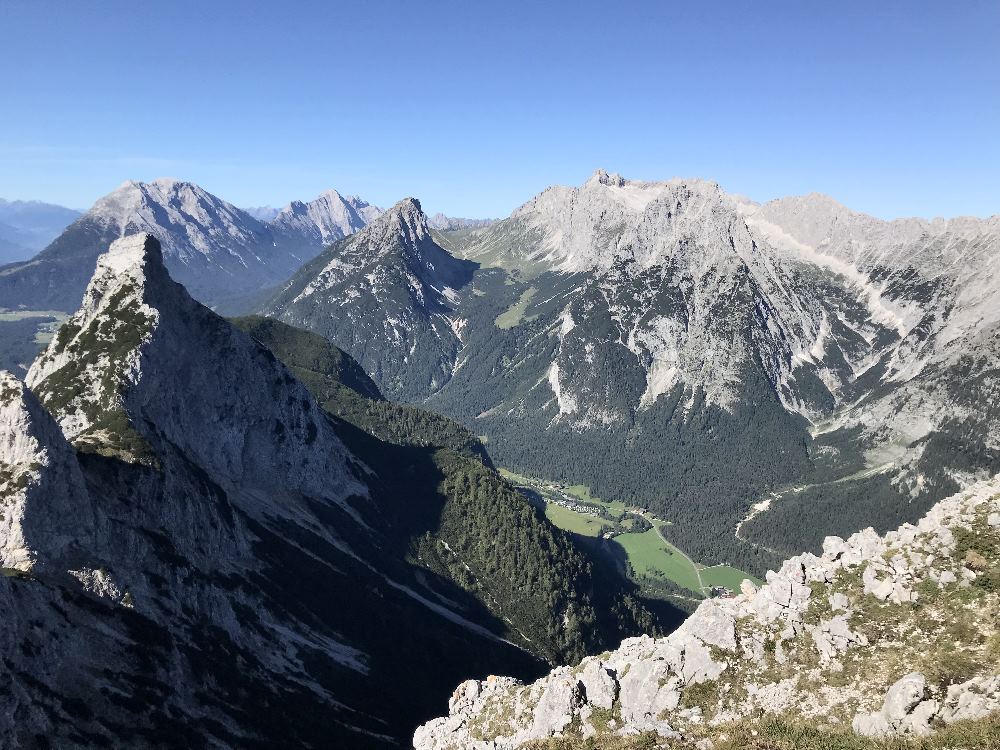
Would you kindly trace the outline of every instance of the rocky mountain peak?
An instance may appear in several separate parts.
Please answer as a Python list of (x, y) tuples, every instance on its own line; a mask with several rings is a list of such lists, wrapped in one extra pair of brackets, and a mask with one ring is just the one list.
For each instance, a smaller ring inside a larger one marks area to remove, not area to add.
[(158, 178), (149, 182), (127, 180), (115, 190), (99, 199), (85, 215), (93, 219), (99, 219), (109, 222), (122, 229), (132, 221), (136, 215), (146, 213), (146, 218), (152, 218), (147, 214), (182, 209), (190, 213), (193, 219), (204, 217), (208, 211), (217, 210), (242, 214), (243, 212), (209, 193), (196, 184), (172, 178)]
[(361, 229), (381, 214), (381, 210), (354, 196), (343, 197), (337, 190), (331, 189), (322, 193), (315, 199), (308, 202), (294, 201), (277, 213), (272, 222), (275, 227), (290, 232), (296, 232), (311, 238), (317, 243), (325, 246)]
[(424, 214), (419, 200), (407, 197), (394, 204), (386, 213), (386, 221), (404, 232), (413, 239), (422, 238), (428, 234), (427, 218)]
[(80, 311), (67, 322), (28, 373), (28, 382), (79, 449), (109, 455), (130, 462), (156, 464), (164, 451), (180, 449), (220, 477), (267, 487), (276, 483), (342, 504), (347, 496), (360, 490), (346, 467), (348, 453), (309, 394), (272, 355), (243, 333), (192, 299), (182, 286), (172, 281), (163, 265), (159, 242), (150, 235), (136, 235), (117, 240), (99, 260)]
[(8, 372), (0, 371), (0, 567), (28, 571), (46, 567), (55, 560), (65, 560), (78, 545), (84, 544), (93, 530), (92, 509), (72, 447), (67, 443), (58, 426), (34, 395), (21, 382)]
[[(418, 199), (404, 198), (363, 229), (331, 246), (312, 263), (306, 265), (263, 310), (268, 315), (320, 333), (355, 354), (360, 363), (386, 393), (397, 398), (410, 394), (416, 381), (422, 385), (441, 383), (448, 377), (453, 357), (459, 343), (451, 318), (461, 288), (469, 282), (476, 265), (454, 257), (436, 243)], [(364, 353), (365, 349), (383, 354), (378, 361)], [(380, 349), (391, 345), (391, 353)]]
[(595, 183), (608, 186), (621, 187), (625, 187), (626, 181), (619, 173), (612, 173), (610, 174), (603, 169), (599, 167), (586, 182), (591, 183)]

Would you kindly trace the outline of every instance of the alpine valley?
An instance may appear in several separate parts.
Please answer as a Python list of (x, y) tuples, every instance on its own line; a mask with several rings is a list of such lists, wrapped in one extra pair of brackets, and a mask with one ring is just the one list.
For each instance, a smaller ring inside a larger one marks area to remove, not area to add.
[(387, 394), (447, 414), (484, 438), (495, 461), (523, 473), (590, 488), (594, 495), (644, 507), (670, 522), (662, 532), (697, 559), (732, 564), (760, 575), (790, 553), (818, 549), (826, 534), (849, 534), (870, 525), (883, 532), (919, 517), (937, 500), (1000, 468), (1000, 218), (879, 221), (817, 194), (759, 204), (726, 194), (714, 183), (698, 180), (635, 182), (598, 170), (581, 188), (551, 187), (504, 219), (479, 229), (433, 230), (414, 200), (403, 201), (367, 228), (335, 244), (299, 271), (261, 312), (318, 333), (352, 354)]
[[(0, 322), (24, 326), (15, 346), (0, 336), (0, 658), (0, 747), (553, 749), (1000, 747), (1000, 217), (882, 221), (817, 194), (756, 203), (703, 180), (635, 181), (599, 170), (580, 187), (551, 187), (500, 220), (428, 217), (414, 197), (384, 209), (330, 190), (311, 202), (242, 210), (186, 181), (128, 182), (83, 213), (33, 259), (0, 267)], [(685, 588), (642, 571), (644, 551), (619, 542), (642, 539), (698, 580)], [(739, 576), (729, 588), (705, 583), (712, 569)]]

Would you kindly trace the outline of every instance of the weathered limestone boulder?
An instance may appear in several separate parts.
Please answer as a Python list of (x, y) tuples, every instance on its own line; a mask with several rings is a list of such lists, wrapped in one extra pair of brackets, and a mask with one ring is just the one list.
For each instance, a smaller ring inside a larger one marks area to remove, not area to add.
[(847, 615), (838, 615), (829, 620), (823, 621), (810, 632), (822, 659), (828, 661), (849, 648), (856, 645), (867, 645), (868, 641), (867, 637), (863, 634), (856, 633), (850, 630)]
[(852, 725), (854, 731), (861, 735), (876, 738), (897, 734), (910, 733), (920, 735), (930, 733), (930, 723), (937, 713), (939, 705), (935, 700), (925, 700), (928, 693), (927, 681), (921, 673), (910, 673), (893, 684), (886, 693), (882, 709), (873, 713), (860, 713), (855, 716)]
[(568, 668), (563, 668), (554, 672), (548, 681), (533, 713), (533, 720), (530, 731), (532, 736), (545, 737), (558, 734), (572, 722), (579, 709), (585, 704), (584, 693), (580, 681), (573, 676)]
[(582, 684), (587, 703), (601, 709), (610, 710), (618, 698), (619, 692), (619, 686), (613, 672), (607, 669), (601, 661), (589, 661), (580, 676), (580, 683)]
[(962, 683), (949, 686), (939, 714), (942, 720), (949, 724), (956, 721), (978, 719), (1000, 710), (1000, 675), (977, 677)]

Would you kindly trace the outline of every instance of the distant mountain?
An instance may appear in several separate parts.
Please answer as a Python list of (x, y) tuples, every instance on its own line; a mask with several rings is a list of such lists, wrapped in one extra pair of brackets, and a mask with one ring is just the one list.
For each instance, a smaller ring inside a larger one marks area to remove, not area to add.
[(11, 306), (72, 311), (78, 304), (97, 257), (114, 239), (135, 232), (151, 232), (162, 240), (166, 265), (197, 299), (225, 310), (246, 309), (256, 297), (266, 294), (266, 290), (286, 280), (298, 267), (321, 251), (324, 243), (316, 227), (267, 224), (191, 183), (165, 179), (147, 183), (130, 181), (101, 199), (33, 260), (0, 270), (0, 297)]
[(27, 375), (31, 388), (0, 372), (0, 596), (5, 618), (0, 656), (19, 689), (0, 692), (0, 712), (20, 719), (0, 725), (0, 745), (18, 748), (43, 735), (54, 746), (398, 747), (408, 740), (414, 727), (444, 705), (455, 680), (508, 669), (525, 677), (543, 672), (543, 658), (561, 661), (610, 644), (653, 623), (615, 582), (593, 579), (590, 564), (574, 545), (484, 463), (466, 432), (443, 418), (387, 403), (354, 362), (324, 341), (271, 321), (243, 321), (239, 329), (196, 302), (168, 276), (159, 242), (140, 233), (118, 240), (97, 261), (80, 310), (67, 322)]
[(279, 213), (280, 209), (269, 206), (262, 206), (258, 207), (249, 207), (242, 209), (247, 213), (256, 219), (266, 222), (272, 221)]
[(465, 218), (449, 217), (441, 213), (437, 213), (428, 218), (428, 226), (433, 229), (444, 231), (452, 231), (474, 229), (482, 228), (488, 226), (496, 221), (495, 219), (471, 219)]
[(262, 310), (265, 314), (322, 335), (353, 355), (392, 398), (409, 399), (426, 393), (448, 380), (460, 341), (452, 323), (458, 289), (470, 281), (476, 264), (453, 258), (434, 241), (418, 201), (407, 198), (392, 207), (366, 228), (336, 243), (303, 267)]
[(73, 221), (79, 216), (80, 212), (60, 206), (37, 201), (9, 201), (0, 199), (0, 265), (25, 259), (42, 249), (54, 239)]
[[(550, 188), (503, 220), (477, 233), (461, 254), (504, 272), (505, 284), (492, 286), (509, 307), (489, 325), (499, 305), (466, 294), (456, 316), (465, 334), (454, 377), (427, 402), (488, 434), (497, 459), (549, 475), (581, 478), (605, 496), (635, 498), (678, 522), (669, 530), (689, 550), (762, 568), (777, 561), (770, 551), (817, 547), (826, 533), (849, 533), (868, 524), (885, 531), (967, 482), (1000, 468), (1000, 445), (986, 438), (973, 450), (971, 442), (1000, 428), (996, 386), (1000, 291), (990, 280), (1000, 265), (1000, 218), (884, 222), (847, 211), (826, 198), (787, 199), (760, 206), (729, 196), (713, 183), (698, 180), (640, 183), (598, 171), (582, 188)], [(734, 536), (732, 530), (755, 497), (765, 507)], [(557, 440), (564, 449), (550, 453), (537, 450), (544, 440)], [(963, 382), (977, 384), (962, 398)]]
[(32, 255), (33, 251), (26, 246), (28, 239), (21, 230), (11, 225), (0, 222), (0, 266), (16, 261), (22, 260)]
[(382, 213), (382, 209), (371, 205), (355, 196), (342, 197), (336, 190), (329, 190), (314, 200), (307, 203), (295, 201), (280, 211), (271, 221), (275, 227), (290, 233), (307, 237), (317, 245), (324, 247), (361, 229), (376, 219)]

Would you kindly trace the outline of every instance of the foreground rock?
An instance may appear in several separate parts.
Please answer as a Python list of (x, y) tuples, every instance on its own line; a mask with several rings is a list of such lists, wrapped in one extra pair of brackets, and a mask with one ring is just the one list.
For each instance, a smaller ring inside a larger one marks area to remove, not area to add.
[(462, 683), (451, 700), (449, 715), (422, 726), (413, 737), (416, 750), (507, 749), (550, 737), (582, 738), (606, 734), (627, 736), (652, 731), (662, 737), (709, 740), (734, 722), (764, 714), (795, 715), (818, 727), (846, 727), (869, 737), (928, 734), (937, 725), (983, 717), (1000, 709), (1000, 666), (995, 650), (1000, 570), (1000, 477), (980, 483), (935, 505), (916, 526), (907, 524), (881, 538), (868, 528), (846, 540), (828, 537), (822, 555), (804, 554), (786, 561), (759, 590), (747, 582), (735, 599), (705, 601), (677, 632), (664, 639), (642, 637), (625, 640), (617, 650), (585, 659), (575, 667), (562, 667), (529, 686), (507, 677)]

